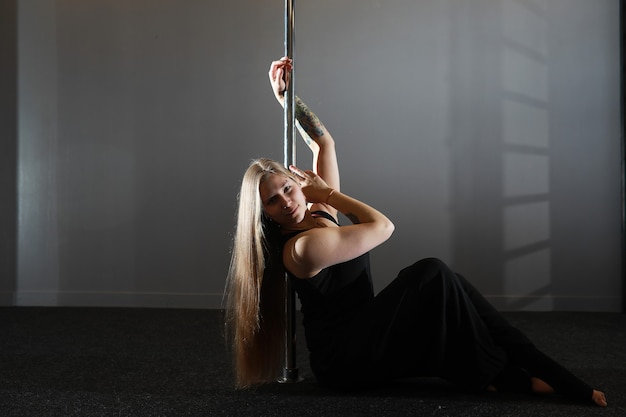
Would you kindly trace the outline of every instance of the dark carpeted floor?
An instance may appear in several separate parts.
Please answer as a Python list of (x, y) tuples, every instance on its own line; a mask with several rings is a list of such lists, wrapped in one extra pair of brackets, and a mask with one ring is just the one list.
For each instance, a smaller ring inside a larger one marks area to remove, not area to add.
[(222, 315), (218, 310), (68, 308), (9, 308), (0, 308), (0, 416), (42, 417), (47, 416), (381, 416), (564, 416), (626, 416), (626, 315), (609, 313), (506, 313), (506, 317), (522, 329), (545, 351), (592, 385), (606, 391), (610, 406), (606, 409), (569, 401), (557, 396), (542, 397), (518, 394), (495, 394), (467, 395), (441, 381), (428, 379), (396, 382), (384, 387), (358, 393), (334, 393), (317, 385), (309, 370), (303, 341), (299, 347), (299, 368), (304, 381), (293, 384), (272, 384), (255, 390), (237, 391), (233, 389), (229, 357), (222, 338)]

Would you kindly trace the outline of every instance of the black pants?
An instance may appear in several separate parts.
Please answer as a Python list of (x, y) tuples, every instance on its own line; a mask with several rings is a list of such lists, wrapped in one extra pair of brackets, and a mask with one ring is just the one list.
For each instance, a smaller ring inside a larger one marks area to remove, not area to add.
[(558, 391), (575, 396), (591, 397), (591, 388), (539, 351), (523, 333), (509, 323), (469, 282), (438, 259), (429, 258), (420, 261), (402, 270), (394, 281), (378, 294), (372, 303), (357, 313), (351, 323), (336, 335), (331, 354), (316, 358), (312, 356), (312, 368), (322, 382), (337, 386), (352, 386), (358, 383), (370, 383), (405, 377), (432, 376), (444, 378), (470, 391), (483, 390), (508, 368), (523, 369), (549, 383)]

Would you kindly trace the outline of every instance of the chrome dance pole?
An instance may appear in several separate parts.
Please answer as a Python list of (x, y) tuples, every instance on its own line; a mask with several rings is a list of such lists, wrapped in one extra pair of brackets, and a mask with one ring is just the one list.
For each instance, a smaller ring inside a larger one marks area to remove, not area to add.
[[(300, 380), (298, 372), (296, 354), (296, 331), (295, 292), (291, 287), (287, 274), (285, 274), (285, 328), (284, 363), (282, 375), (278, 382), (285, 383), (297, 382)], [(296, 135), (295, 112), (295, 90), (294, 86), (295, 82), (294, 72), (292, 68), (289, 85), (285, 93), (284, 108), (284, 164), (287, 168), (295, 162), (296, 149), (295, 144)], [(285, 55), (293, 60), (295, 18), (294, 17), (294, 0), (285, 0)]]
[[(284, 108), (284, 163), (287, 168), (291, 164), (295, 164), (296, 154), (295, 140), (296, 136), (295, 111), (295, 83), (294, 70), (292, 69), (290, 76), (290, 82), (285, 93)], [(294, 54), (295, 27), (294, 8), (294, 0), (285, 0), (285, 56), (293, 60)]]

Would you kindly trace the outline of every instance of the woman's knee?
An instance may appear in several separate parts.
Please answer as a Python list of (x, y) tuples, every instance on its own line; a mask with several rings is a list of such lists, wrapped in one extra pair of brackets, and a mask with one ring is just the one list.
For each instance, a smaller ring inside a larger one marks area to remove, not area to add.
[(400, 272), (400, 276), (405, 276), (421, 286), (431, 283), (437, 282), (444, 283), (453, 279), (456, 283), (456, 276), (446, 264), (440, 259), (431, 257), (422, 259), (409, 267)]
[(451, 270), (445, 262), (438, 258), (431, 257), (429, 258), (425, 258), (417, 262), (416, 264), (418, 268), (424, 275), (445, 278), (451, 277), (452, 278), (456, 278), (456, 274)]
[(434, 269), (439, 269), (448, 268), (447, 266), (441, 259), (433, 257), (430, 257), (419, 260), (416, 264), (417, 265), (421, 265), (419, 266), (423, 268)]

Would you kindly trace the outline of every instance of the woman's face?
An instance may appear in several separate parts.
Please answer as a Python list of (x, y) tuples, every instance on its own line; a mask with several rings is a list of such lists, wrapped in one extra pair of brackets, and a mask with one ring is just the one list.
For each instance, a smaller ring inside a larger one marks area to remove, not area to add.
[(259, 187), (260, 196), (265, 214), (273, 221), (282, 226), (294, 225), (299, 223), (304, 219), (308, 205), (299, 185), (295, 183), (292, 179), (286, 176), (278, 174), (268, 174), (261, 183)]

